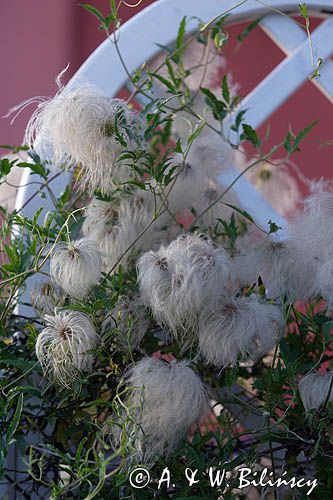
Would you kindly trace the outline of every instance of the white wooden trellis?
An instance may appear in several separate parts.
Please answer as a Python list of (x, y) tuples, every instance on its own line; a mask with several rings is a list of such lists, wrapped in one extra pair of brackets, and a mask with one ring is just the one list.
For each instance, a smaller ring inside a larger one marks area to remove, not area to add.
[[(246, 122), (257, 128), (303, 84), (313, 72), (307, 35), (290, 17), (271, 13), (274, 9), (289, 14), (297, 12), (298, 2), (287, 0), (245, 0), (241, 2), (234, 0), (158, 0), (123, 25), (117, 32), (118, 46), (124, 58), (128, 70), (131, 74), (145, 62), (155, 56), (159, 49), (156, 44), (171, 45), (176, 38), (179, 24), (184, 15), (188, 16), (187, 31), (191, 31), (196, 28), (195, 16), (206, 22), (224, 12), (228, 11), (230, 15), (227, 19), (227, 24), (258, 18), (265, 15), (260, 24), (264, 30), (286, 54), (285, 58), (241, 103), (242, 109), (247, 109)], [(74, 86), (77, 80), (83, 78), (97, 86), (112, 98), (128, 81), (127, 74), (119, 58), (114, 45), (107, 39), (95, 50), (68, 84)], [(310, 14), (320, 15), (325, 19), (312, 34), (315, 60), (320, 56), (324, 62), (320, 69), (321, 77), (311, 82), (333, 103), (333, 64), (328, 57), (333, 54), (333, 15), (333, 0), (308, 0), (306, 3)], [(279, 216), (248, 181), (243, 177), (233, 186), (242, 207), (250, 213), (259, 225), (265, 228), (269, 219), (273, 220), (286, 230), (286, 220)], [(52, 201), (45, 190), (45, 198), (36, 197), (21, 211), (28, 217), (32, 217), (40, 206), (44, 207), (40, 218), (53, 208)], [(25, 169), (16, 200), (16, 209), (19, 210), (34, 193), (34, 185), (29, 185), (30, 173)], [(223, 187), (233, 182), (239, 172), (230, 164), (216, 179)], [(51, 185), (54, 195), (59, 196), (70, 181), (70, 175), (64, 172)], [(48, 144), (36, 144), (36, 150), (44, 160), (48, 159)], [(9, 467), (14, 468), (19, 456), (12, 452), (9, 458)], [(225, 125), (225, 133), (230, 133), (231, 140), (235, 139), (229, 123)], [(20, 305), (20, 314), (31, 315), (30, 309)], [(29, 301), (29, 289), (22, 300)], [(11, 488), (10, 498), (15, 499), (15, 492)], [(30, 279), (28, 289), (32, 286), (34, 277)]]

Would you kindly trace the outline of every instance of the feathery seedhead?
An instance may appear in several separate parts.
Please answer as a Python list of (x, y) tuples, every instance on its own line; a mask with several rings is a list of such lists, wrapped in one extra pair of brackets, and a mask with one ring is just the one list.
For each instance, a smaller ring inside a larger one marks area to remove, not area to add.
[(54, 248), (51, 255), (50, 272), (53, 279), (57, 283), (63, 288), (68, 295), (80, 299), (87, 295), (90, 289), (97, 284), (101, 277), (102, 263), (101, 255), (94, 241), (87, 238), (83, 238), (69, 243), (60, 242)]
[[(168, 363), (154, 358), (143, 358), (128, 372), (127, 381), (130, 391), (128, 403), (134, 411), (134, 419), (141, 430), (138, 436), (136, 448), (142, 452), (137, 458), (145, 464), (152, 464), (162, 455), (167, 456), (174, 450), (191, 426), (197, 422), (201, 416), (207, 412), (208, 407), (206, 393), (200, 378), (188, 365), (186, 361)], [(132, 434), (131, 429), (127, 429), (128, 435)]]
[(36, 347), (36, 354), (38, 359), (42, 366), (44, 373), (49, 379), (54, 380), (61, 385), (65, 387), (70, 387), (74, 381), (78, 379), (81, 372), (90, 372), (93, 366), (94, 356), (91, 352), (98, 345), (100, 338), (96, 332), (94, 325), (86, 314), (76, 311), (65, 310), (57, 312), (52, 316), (45, 315), (46, 326), (40, 333), (37, 338)]

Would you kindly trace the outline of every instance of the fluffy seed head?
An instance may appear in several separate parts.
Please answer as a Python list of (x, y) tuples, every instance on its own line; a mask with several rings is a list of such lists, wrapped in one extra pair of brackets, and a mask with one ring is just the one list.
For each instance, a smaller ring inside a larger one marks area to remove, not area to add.
[(273, 298), (287, 296), (290, 300), (301, 299), (305, 299), (311, 295), (311, 290), (316, 263), (314, 259), (310, 259), (298, 240), (291, 235), (288, 239), (281, 241), (277, 233), (276, 237), (273, 235), (252, 243), (245, 255), (243, 254), (241, 258), (237, 259), (242, 267), (251, 269), (258, 276), (260, 275), (264, 282), (268, 296)]
[(63, 305), (65, 299), (65, 295), (63, 290), (55, 283), (51, 281), (37, 281), (31, 293), (31, 303), (34, 308), (38, 313), (42, 315), (47, 314), (53, 314), (56, 307)]
[(212, 307), (204, 309), (200, 317), (198, 334), (200, 351), (207, 362), (220, 368), (230, 365), (234, 365), (239, 358), (255, 360), (267, 353), (272, 349), (278, 340), (283, 323), (283, 317), (280, 307), (271, 304), (262, 302), (254, 294), (249, 297), (229, 298), (221, 298), (214, 303)]
[(180, 154), (176, 154), (170, 163), (169, 169), (176, 169), (173, 174), (174, 180), (169, 184), (165, 190), (165, 195), (167, 198), (169, 210), (175, 215), (185, 210), (196, 206), (198, 200), (202, 195), (202, 191), (208, 188), (208, 184), (209, 180), (201, 164), (194, 162), (186, 161), (185, 164), (182, 157)]
[[(137, 239), (148, 224), (152, 220), (154, 212), (154, 205), (151, 193), (140, 191), (136, 191), (129, 196), (120, 196), (109, 202), (94, 199), (91, 203), (87, 210), (87, 214), (83, 226), (83, 230), (84, 234), (95, 241), (103, 257), (103, 266), (106, 272), (115, 266), (119, 259), (129, 247), (131, 247), (120, 262), (124, 270), (133, 265), (137, 255), (145, 251), (149, 248), (153, 248), (159, 240), (159, 242), (167, 237), (167, 233), (161, 229), (168, 222), (163, 218), (158, 218), (145, 232), (142, 238)], [(135, 244), (132, 243), (137, 240)]]
[(53, 316), (45, 316), (46, 326), (37, 337), (36, 348), (36, 354), (38, 359), (42, 366), (45, 375), (63, 386), (68, 387), (78, 378), (81, 372), (91, 371), (93, 363), (94, 357), (90, 351), (98, 345), (100, 338), (96, 332), (93, 324), (86, 314), (76, 311), (59, 311)]
[(314, 290), (314, 294), (323, 297), (327, 304), (331, 310), (333, 306), (333, 261), (331, 259), (321, 264), (318, 268), (318, 272), (313, 285)]
[(101, 276), (102, 263), (101, 256), (94, 241), (86, 238), (81, 239), (67, 244), (63, 242), (56, 245), (51, 256), (50, 272), (52, 277), (65, 291), (69, 295), (76, 298), (83, 298), (88, 292), (90, 288), (97, 284)]
[(188, 236), (184, 235), (175, 240), (167, 247), (162, 247), (156, 252), (151, 251), (143, 255), (138, 262), (138, 280), (141, 293), (145, 304), (150, 307), (157, 321), (161, 324), (166, 324), (176, 334), (178, 330), (189, 331), (196, 326), (198, 316), (204, 305), (210, 302), (217, 293), (225, 293), (228, 286), (229, 270), (229, 258), (222, 249), (216, 249), (210, 241), (199, 235)]
[(142, 339), (149, 327), (149, 319), (147, 315), (147, 311), (143, 305), (140, 297), (137, 295), (133, 297), (126, 296), (120, 297), (110, 315), (103, 321), (102, 328), (104, 332), (111, 329), (117, 331), (121, 337), (120, 341), (128, 348), (128, 342), (134, 347), (138, 347)]
[[(108, 194), (114, 185), (130, 177), (130, 172), (127, 166), (119, 158), (123, 151), (135, 149), (142, 141), (142, 129), (140, 120), (137, 114), (129, 109), (125, 103), (116, 99), (110, 99), (94, 86), (87, 84), (82, 84), (74, 88), (68, 87), (61, 89), (55, 97), (49, 101), (42, 103), (32, 118), (28, 127), (26, 138), (27, 143), (38, 148), (38, 144), (48, 141), (52, 145), (53, 151), (51, 161), (57, 165), (80, 165), (81, 169), (79, 180), (81, 188), (88, 189), (91, 194), (97, 189), (104, 194)], [(117, 137), (117, 129), (126, 145), (122, 145)]]
[(333, 232), (332, 228), (333, 212), (333, 191), (329, 184), (318, 183), (313, 186), (313, 192), (304, 200), (304, 209), (302, 213), (297, 214), (295, 218), (291, 221), (290, 228), (291, 233), (299, 242), (302, 248), (309, 261), (311, 258), (321, 262), (326, 261), (332, 255), (333, 245)]
[(303, 377), (299, 383), (299, 388), (300, 394), (304, 407), (307, 412), (312, 409), (317, 409), (327, 401), (328, 402), (333, 403), (333, 370), (328, 372), (320, 373), (318, 372), (309, 374)]
[(137, 444), (140, 459), (145, 463), (154, 463), (158, 457), (162, 455), (167, 456), (178, 445), (180, 440), (190, 428), (207, 410), (207, 397), (201, 381), (186, 361), (178, 362), (174, 361), (169, 364), (161, 360), (150, 358), (144, 358), (133, 367), (128, 375), (128, 385), (131, 390), (129, 402), (134, 411), (136, 423), (140, 426), (141, 431)]

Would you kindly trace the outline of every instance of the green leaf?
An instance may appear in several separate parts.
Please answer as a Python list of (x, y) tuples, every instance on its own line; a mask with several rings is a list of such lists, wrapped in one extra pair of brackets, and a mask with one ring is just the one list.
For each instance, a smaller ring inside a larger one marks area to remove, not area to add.
[(193, 132), (190, 135), (187, 140), (187, 145), (190, 146), (200, 134), (202, 131), (205, 125), (205, 123), (201, 123), (196, 125)]
[(276, 224), (276, 223), (270, 220), (268, 222), (270, 228), (269, 233), (270, 234), (277, 232), (278, 230), (282, 229), (281, 227)]
[(18, 167), (23, 168), (30, 168), (33, 173), (38, 175), (44, 179), (46, 180), (49, 172), (47, 168), (41, 164), (39, 163), (38, 163), (21, 162), (17, 164)]
[(261, 146), (261, 141), (255, 130), (251, 125), (247, 124), (243, 124), (242, 126), (243, 128), (243, 132), (241, 136), (241, 140), (247, 140), (257, 149)]
[(0, 160), (0, 171), (3, 176), (6, 176), (10, 171), (14, 163), (12, 162), (7, 158), (4, 158)]
[(91, 13), (100, 21), (103, 26), (104, 24), (105, 19), (102, 13), (95, 7), (89, 4), (80, 4), (84, 9)]
[(185, 34), (186, 20), (186, 16), (184, 16), (181, 21), (178, 31), (177, 37), (176, 40), (176, 49), (178, 49), (176, 52), (171, 58), (175, 61), (173, 62), (179, 63), (181, 56), (184, 51), (184, 47), (183, 46)]
[(306, 3), (300, 3), (298, 7), (299, 12), (302, 17), (307, 20), (308, 20), (309, 16), (308, 15), (307, 7)]
[(319, 120), (315, 120), (317, 121), (312, 122), (309, 126), (305, 127), (296, 137), (293, 145), (294, 149), (297, 149), (299, 144), (308, 134), (319, 122)]
[(225, 74), (222, 81), (222, 95), (226, 103), (229, 104), (230, 102), (230, 92), (227, 77), (227, 75)]
[(243, 210), (236, 206), (225, 202), (222, 203), (227, 206), (228, 206), (240, 214), (251, 222), (252, 222), (253, 224), (254, 220), (252, 217), (247, 211)]
[(232, 248), (234, 247), (236, 240), (238, 236), (238, 232), (237, 225), (236, 225), (234, 213), (233, 212), (230, 218), (230, 222), (227, 221), (223, 219), (218, 218), (217, 221), (221, 223), (230, 242)]
[(176, 89), (175, 88), (173, 84), (171, 82), (161, 75), (156, 73), (151, 75), (162, 83), (173, 93), (174, 93)]
[(225, 104), (221, 101), (207, 88), (200, 87), (200, 91), (205, 95), (205, 101), (206, 103), (210, 108), (215, 119), (219, 121), (221, 121), (225, 118), (227, 114), (227, 110)]
[(235, 122), (231, 127), (232, 130), (236, 132), (238, 132), (240, 126), (243, 120), (243, 118), (245, 114), (247, 111), (247, 109), (243, 109), (245, 110), (242, 110), (236, 115)]
[(20, 394), (15, 412), (6, 434), (6, 440), (7, 446), (13, 437), (18, 427), (20, 420), (23, 407), (23, 394)]
[(183, 152), (180, 139), (178, 139), (176, 143), (175, 150), (175, 152), (180, 153), (182, 154)]
[(21, 359), (15, 358), (1, 358), (0, 361), (0, 365), (8, 366), (12, 366), (14, 367), (22, 370), (26, 370), (30, 368), (34, 365), (34, 363), (30, 361), (26, 361)]
[(261, 21), (262, 20), (264, 16), (262, 16), (254, 20), (238, 35), (237, 34), (237, 39), (241, 44), (247, 37)]
[(322, 328), (322, 333), (326, 340), (330, 341), (332, 337), (333, 322), (332, 320), (325, 323), (324, 324)]
[(299, 145), (301, 142), (309, 133), (319, 122), (319, 120), (316, 120), (306, 127), (295, 137), (291, 131), (288, 133), (284, 141), (283, 145), (289, 155), (292, 155), (294, 152), (299, 151)]

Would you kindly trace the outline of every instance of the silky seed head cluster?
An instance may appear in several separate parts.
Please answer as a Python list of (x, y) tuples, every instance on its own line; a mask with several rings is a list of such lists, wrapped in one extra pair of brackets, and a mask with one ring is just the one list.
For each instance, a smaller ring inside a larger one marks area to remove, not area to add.
[(117, 332), (119, 336), (119, 342), (128, 348), (129, 344), (135, 348), (139, 346), (145, 334), (148, 331), (150, 323), (147, 311), (143, 304), (140, 296), (136, 295), (132, 297), (128, 296), (121, 296), (107, 318), (102, 322), (102, 331), (106, 332), (110, 331)]
[[(128, 384), (131, 389), (128, 402), (134, 410), (136, 415), (135, 421), (139, 424), (141, 432), (138, 438), (137, 449), (142, 451), (138, 460), (146, 464), (153, 464), (160, 455), (167, 456), (179, 443), (191, 426), (199, 421), (200, 417), (204, 415), (208, 410), (207, 398), (205, 390), (200, 379), (188, 365), (186, 361), (168, 363), (154, 358), (142, 358), (130, 371), (128, 375)], [(131, 429), (126, 429), (129, 434)]]
[(63, 305), (65, 300), (65, 293), (63, 289), (58, 285), (51, 280), (45, 281), (41, 281), (36, 282), (33, 289), (31, 293), (31, 303), (35, 310), (41, 315), (49, 314), (49, 315), (54, 313), (55, 308)]
[(216, 294), (222, 293), (228, 285), (228, 272), (229, 258), (224, 250), (215, 248), (211, 241), (199, 235), (181, 236), (166, 247), (162, 247), (156, 252), (151, 251), (143, 255), (138, 262), (138, 280), (141, 293), (144, 301), (151, 309), (156, 320), (161, 324), (165, 324), (176, 334), (183, 331), (187, 332), (196, 327), (198, 316), (202, 308), (212, 300)]
[(132, 150), (143, 143), (142, 124), (137, 113), (129, 109), (123, 101), (108, 98), (100, 90), (89, 84), (82, 84), (78, 86), (61, 89), (54, 98), (41, 104), (32, 118), (27, 130), (26, 140), (29, 145), (38, 149), (38, 145), (49, 142), (53, 151), (50, 159), (55, 164), (61, 166), (80, 165), (79, 183), (80, 187), (92, 193), (97, 190), (104, 194), (108, 194), (117, 183), (127, 180), (131, 175), (130, 169), (120, 157), (124, 150)]
[(198, 334), (200, 351), (206, 362), (220, 368), (231, 365), (235, 365), (238, 359), (250, 359), (255, 361), (272, 350), (278, 341), (284, 325), (284, 318), (280, 307), (262, 301), (253, 293), (250, 297), (222, 297), (201, 313), (199, 323)]
[(304, 407), (307, 412), (312, 409), (317, 409), (326, 403), (333, 403), (333, 371), (320, 373), (318, 372), (309, 374), (303, 377), (299, 383), (299, 388), (300, 394)]
[(93, 366), (94, 358), (92, 350), (96, 348), (100, 340), (93, 324), (86, 314), (76, 311), (71, 311), (67, 310), (57, 312), (52, 316), (45, 315), (46, 326), (37, 337), (36, 348), (36, 354), (46, 376), (65, 387), (70, 387), (75, 380), (77, 380), (82, 372), (90, 372)]
[(90, 289), (98, 283), (101, 277), (102, 265), (102, 261), (100, 253), (96, 247), (96, 243), (92, 240), (85, 238), (68, 243), (61, 242), (56, 245), (52, 252), (50, 267), (50, 272), (53, 280), (61, 286), (66, 293), (72, 297), (80, 299), (86, 296)]
[[(94, 198), (88, 207), (82, 230), (85, 236), (94, 241), (102, 256), (103, 268), (107, 273), (112, 269), (117, 270), (117, 263), (122, 256), (121, 263), (123, 270), (134, 266), (135, 260), (140, 253), (154, 247), (156, 243), (168, 239), (168, 234), (163, 228), (171, 219), (162, 217), (158, 218), (149, 226), (154, 216), (154, 200), (151, 192), (135, 191), (131, 195), (115, 197), (112, 201), (104, 201)], [(139, 236), (144, 232), (144, 237)]]

